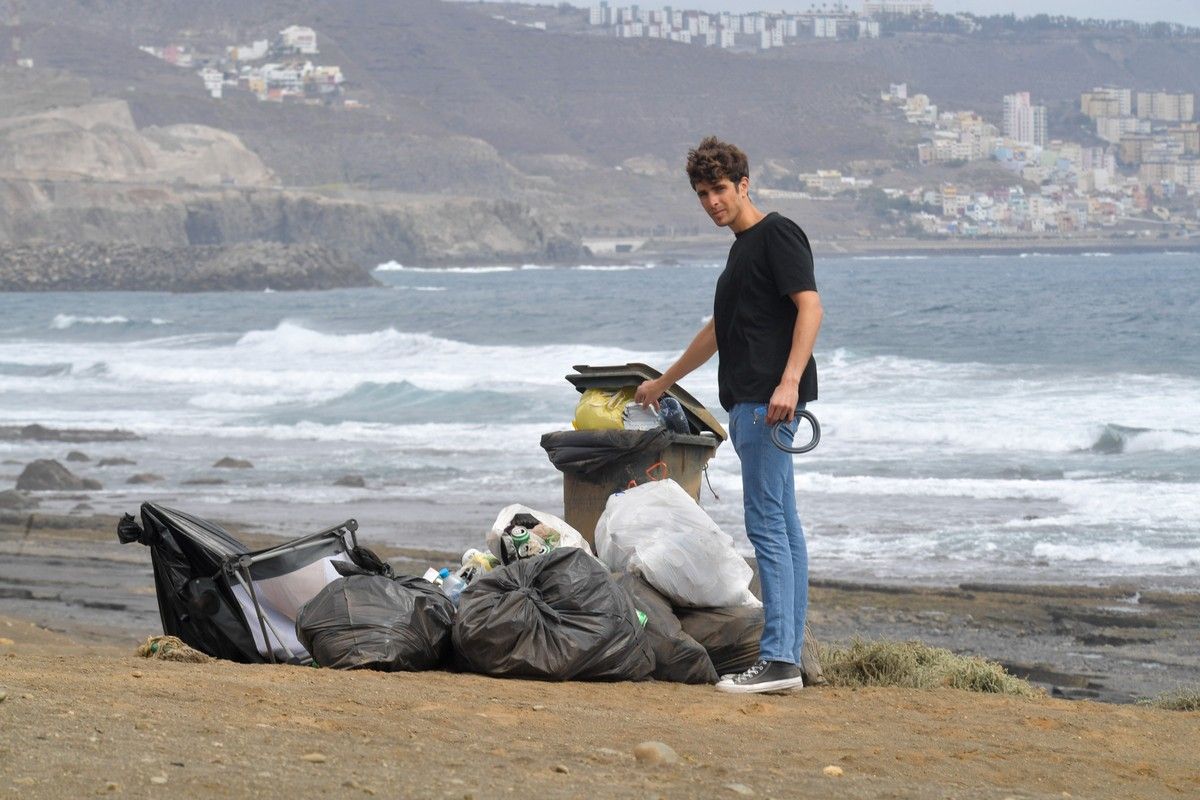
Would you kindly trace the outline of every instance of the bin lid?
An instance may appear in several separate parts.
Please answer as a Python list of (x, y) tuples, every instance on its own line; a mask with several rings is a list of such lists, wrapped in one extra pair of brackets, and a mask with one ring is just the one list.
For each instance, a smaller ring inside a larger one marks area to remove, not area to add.
[[(605, 366), (573, 365), (577, 373), (565, 376), (581, 393), (588, 389), (616, 390), (626, 386), (636, 386), (645, 380), (657, 379), (662, 376), (661, 372), (643, 363), (632, 362), (622, 365)], [(702, 432), (709, 431), (722, 441), (729, 439), (726, 431), (711, 413), (693, 396), (675, 383), (665, 393), (679, 401), (691, 423)]]

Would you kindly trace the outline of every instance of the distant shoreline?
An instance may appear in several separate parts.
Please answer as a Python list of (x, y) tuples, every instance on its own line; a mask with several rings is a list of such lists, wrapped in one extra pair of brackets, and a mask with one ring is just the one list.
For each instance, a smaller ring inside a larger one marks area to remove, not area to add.
[[(1154, 240), (1094, 239), (1026, 239), (996, 240), (842, 239), (834, 240), (813, 238), (812, 245), (816, 258), (831, 257), (969, 256), (1078, 255), (1093, 253), (1200, 253), (1200, 237), (1186, 239)], [(703, 254), (708, 257), (725, 252), (731, 240), (725, 236), (705, 236), (695, 238), (650, 240), (640, 249), (632, 253), (596, 255), (597, 257), (619, 261), (647, 261), (653, 258), (688, 258)]]

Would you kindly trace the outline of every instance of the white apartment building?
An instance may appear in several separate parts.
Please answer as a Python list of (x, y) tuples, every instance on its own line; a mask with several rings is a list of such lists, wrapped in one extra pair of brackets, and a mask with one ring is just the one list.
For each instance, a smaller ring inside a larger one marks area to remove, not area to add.
[(221, 100), (223, 92), (223, 73), (219, 70), (210, 67), (206, 67), (198, 72), (206, 89), (212, 98)]
[(265, 39), (253, 41), (251, 45), (239, 45), (231, 46), (226, 49), (227, 57), (235, 61), (253, 61), (265, 58), (269, 50), (269, 41)]
[(866, 0), (863, 5), (863, 16), (872, 16), (883, 14), (915, 15), (934, 12), (934, 4), (928, 0)]
[(817, 38), (829, 38), (836, 39), (838, 34), (837, 29), (837, 19), (833, 18), (823, 18), (819, 17), (814, 20), (814, 36)]
[(1031, 105), (1029, 92), (1020, 92), (1004, 96), (1003, 131), (1005, 136), (1018, 142), (1038, 146), (1044, 146), (1046, 142), (1046, 110), (1044, 106)]
[(301, 26), (293, 25), (279, 32), (280, 45), (283, 49), (304, 54), (318, 54), (316, 32), (312, 28)]
[(858, 19), (858, 38), (876, 39), (880, 38), (881, 32), (880, 25), (878, 21), (871, 19)]
[(1151, 122), (1147, 119), (1140, 119), (1129, 116), (1122, 117), (1100, 117), (1096, 119), (1096, 130), (1098, 138), (1117, 145), (1124, 136), (1132, 134), (1150, 134), (1152, 130)]

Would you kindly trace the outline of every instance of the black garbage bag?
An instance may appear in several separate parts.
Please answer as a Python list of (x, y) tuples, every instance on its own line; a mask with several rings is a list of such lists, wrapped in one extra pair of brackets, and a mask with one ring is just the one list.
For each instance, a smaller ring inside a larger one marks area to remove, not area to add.
[(705, 648), (691, 636), (684, 631), (667, 598), (640, 577), (630, 573), (614, 573), (614, 580), (630, 594), (636, 607), (647, 615), (646, 633), (655, 655), (655, 667), (652, 677), (657, 680), (692, 684), (710, 684), (718, 682), (719, 676)]
[(567, 547), (500, 567), (481, 576), (463, 592), (453, 630), (453, 646), (461, 664), (469, 670), (493, 676), (561, 681), (570, 680), (642, 680), (648, 678), (654, 670), (654, 656), (630, 596), (618, 586), (600, 563), (580, 549)]
[(555, 467), (561, 471), (589, 475), (605, 469), (655, 446), (661, 448), (670, 441), (670, 433), (665, 427), (641, 431), (613, 430), (577, 430), (545, 433), (539, 442)]
[[(759, 656), (759, 644), (764, 623), (763, 607), (737, 606), (735, 607), (699, 609), (677, 608), (676, 613), (682, 628), (706, 649), (718, 673), (722, 675), (744, 671), (754, 664)], [(801, 670), (806, 686), (826, 684), (819, 661), (816, 641), (806, 623), (801, 655)]]
[(454, 605), (437, 586), (421, 578), (409, 576), (391, 578), (383, 574), (351, 574), (331, 582), (301, 609), (296, 622), (296, 634), (320, 667), (342, 669), (371, 669), (383, 671), (419, 671), (440, 667), (449, 655)]

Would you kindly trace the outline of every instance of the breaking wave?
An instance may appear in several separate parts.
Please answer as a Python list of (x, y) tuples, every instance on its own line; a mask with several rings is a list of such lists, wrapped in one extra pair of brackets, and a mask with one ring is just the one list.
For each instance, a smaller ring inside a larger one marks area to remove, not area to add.
[(1113, 455), (1136, 452), (1155, 451), (1170, 451), (1200, 449), (1200, 434), (1181, 429), (1165, 430), (1125, 426), (1109, 422), (1102, 427), (1087, 451), (1104, 455)]
[[(50, 323), (50, 327), (56, 330), (65, 330), (80, 325), (124, 325), (139, 324), (141, 321), (131, 319), (122, 315), (100, 316), (80, 316), (60, 313), (55, 316)], [(145, 320), (145, 324), (158, 325), (170, 324), (169, 320), (155, 317)]]

